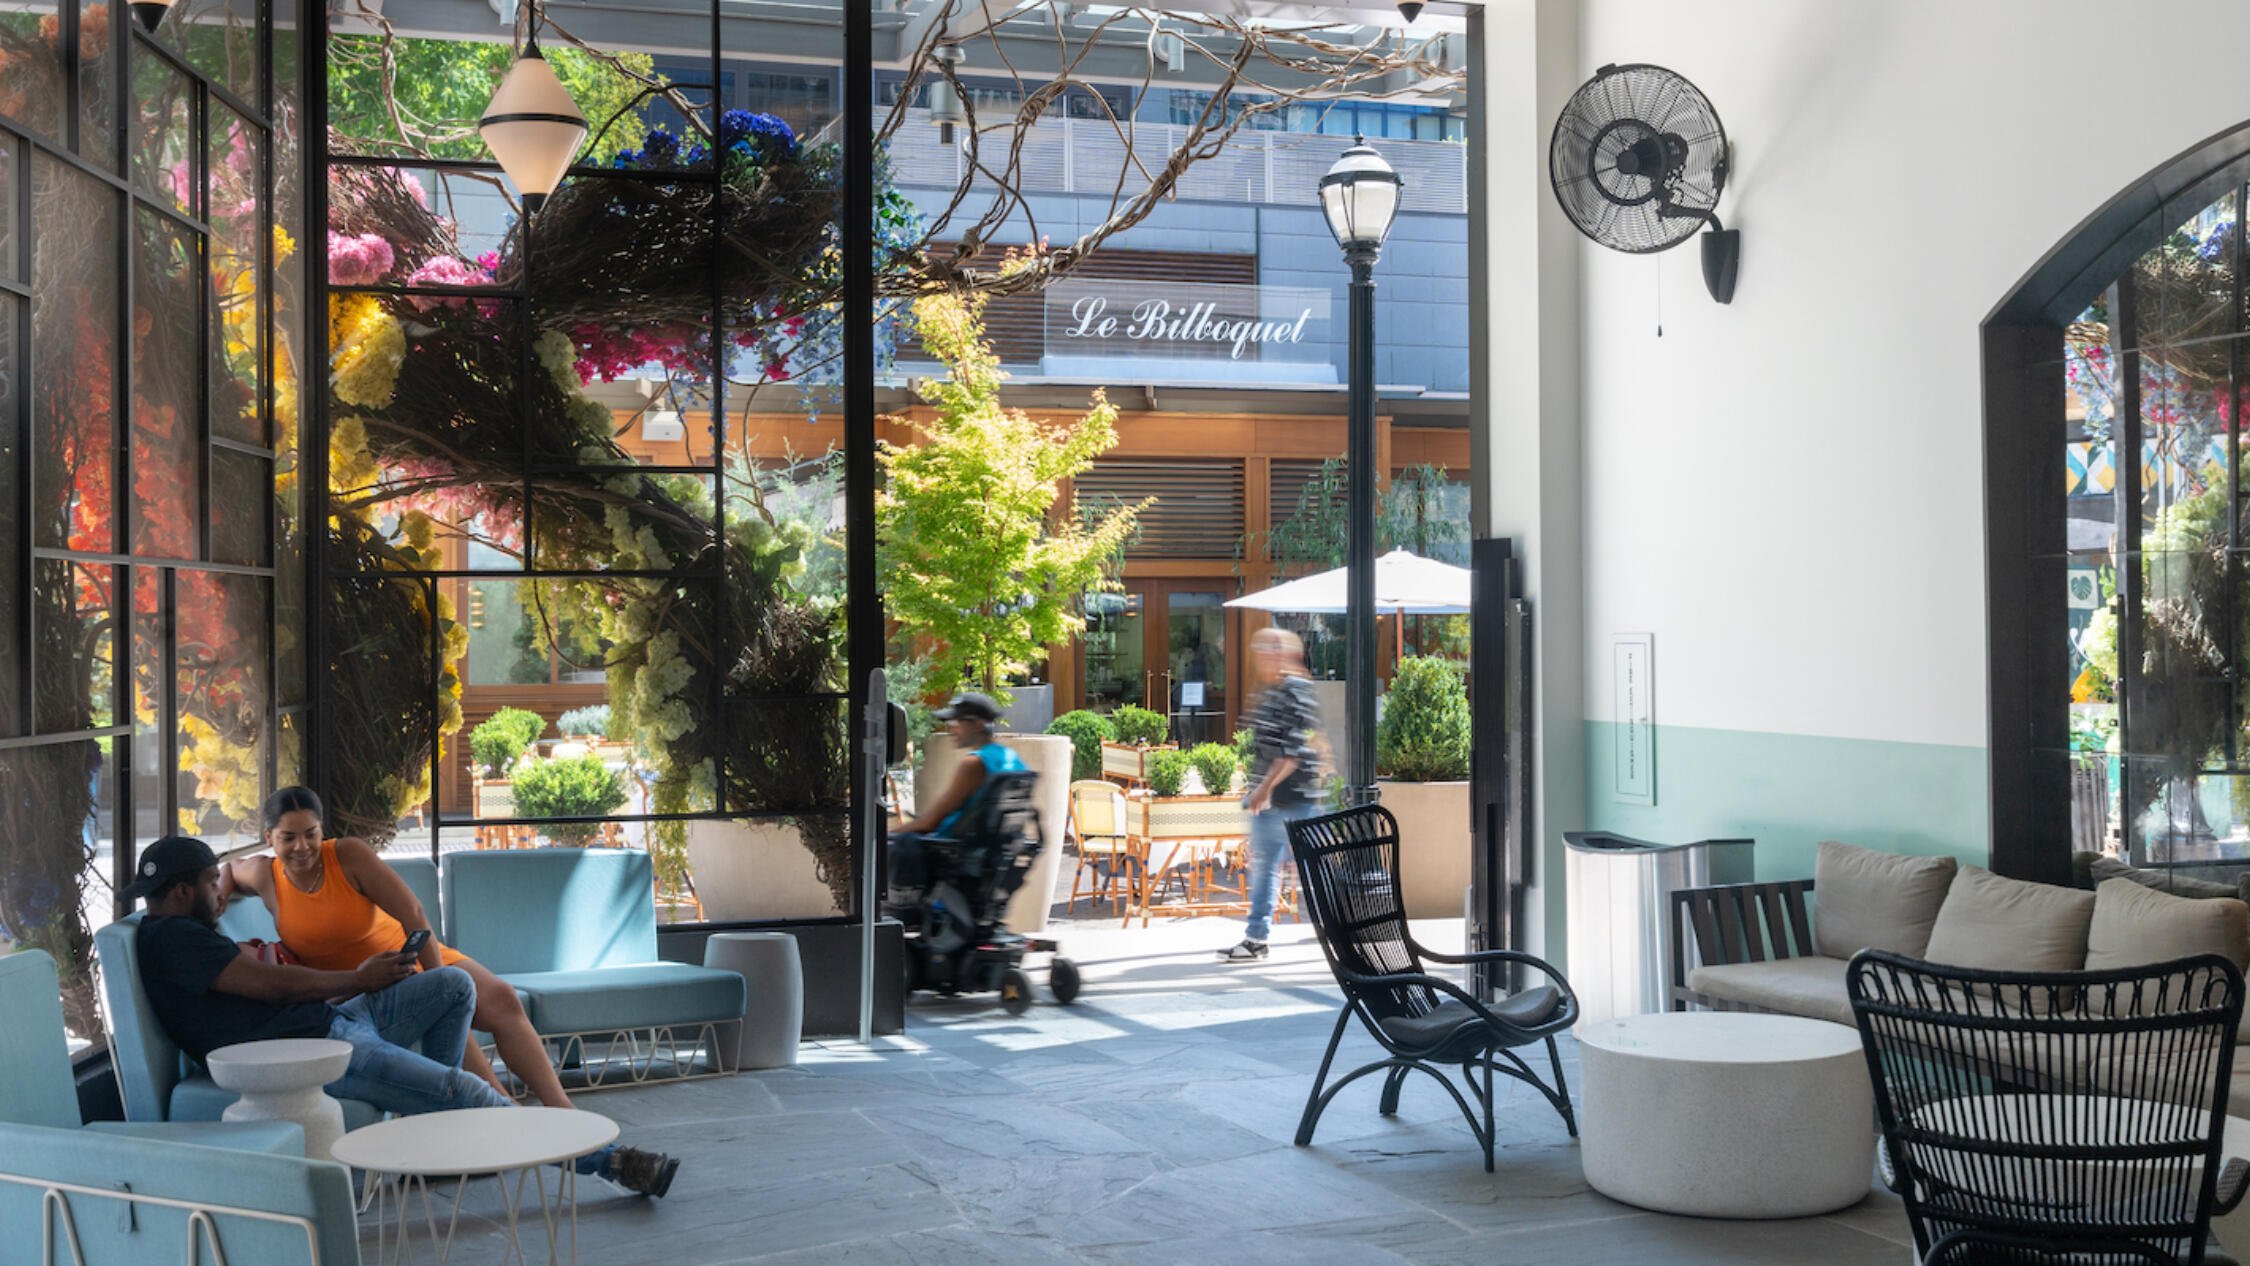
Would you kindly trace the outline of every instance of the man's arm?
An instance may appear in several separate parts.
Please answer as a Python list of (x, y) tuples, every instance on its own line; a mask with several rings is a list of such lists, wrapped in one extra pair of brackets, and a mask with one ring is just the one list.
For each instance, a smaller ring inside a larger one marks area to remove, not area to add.
[(366, 960), (354, 971), (323, 971), (301, 966), (264, 963), (249, 954), (238, 953), (221, 971), (210, 986), (214, 991), (276, 1004), (316, 1001), (380, 990), (412, 973), (411, 963), (395, 954), (380, 954)]

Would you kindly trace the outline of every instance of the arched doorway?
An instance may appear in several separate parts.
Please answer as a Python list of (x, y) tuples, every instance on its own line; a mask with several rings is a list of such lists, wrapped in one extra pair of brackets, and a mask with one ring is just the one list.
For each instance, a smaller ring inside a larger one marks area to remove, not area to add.
[(2250, 322), (2244, 292), (2250, 274), (2250, 124), (2207, 141), (2150, 173), (2091, 216), (2022, 281), (1983, 324), (1992, 858), (1996, 870), (2067, 883), (2074, 852), (2115, 852), (2137, 865), (2229, 884), (2250, 872), (2250, 555), (2250, 503), (2241, 402), (2250, 396)]

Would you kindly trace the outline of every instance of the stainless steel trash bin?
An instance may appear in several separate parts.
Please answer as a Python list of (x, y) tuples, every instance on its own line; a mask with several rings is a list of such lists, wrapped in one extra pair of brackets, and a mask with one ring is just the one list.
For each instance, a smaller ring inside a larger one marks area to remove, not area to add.
[(1566, 832), (1567, 974), (1579, 1000), (1582, 1023), (1668, 1010), (1669, 894), (1682, 889), (1752, 880), (1752, 840), (1735, 839), (1664, 845), (1601, 832)]

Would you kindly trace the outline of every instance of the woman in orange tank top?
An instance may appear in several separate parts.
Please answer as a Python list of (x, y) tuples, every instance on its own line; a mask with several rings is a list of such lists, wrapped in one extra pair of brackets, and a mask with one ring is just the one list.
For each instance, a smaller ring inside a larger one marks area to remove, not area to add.
[[(411, 889), (361, 838), (324, 839), (321, 802), (308, 788), (292, 787), (277, 792), (264, 807), (265, 842), (274, 850), (272, 858), (242, 858), (222, 867), (222, 896), (242, 891), (256, 892), (273, 915), (282, 943), (299, 962), (323, 970), (350, 970), (375, 955), (400, 951), (410, 930), (430, 929), (430, 921)], [(421, 950), (421, 967), (459, 966), (475, 980), (477, 996), (472, 1020), (477, 1029), (493, 1034), (502, 1059), (546, 1107), (573, 1107), (515, 990), (476, 961), (430, 937)], [(463, 1059), (464, 1069), (503, 1089), (481, 1047), (471, 1041)]]

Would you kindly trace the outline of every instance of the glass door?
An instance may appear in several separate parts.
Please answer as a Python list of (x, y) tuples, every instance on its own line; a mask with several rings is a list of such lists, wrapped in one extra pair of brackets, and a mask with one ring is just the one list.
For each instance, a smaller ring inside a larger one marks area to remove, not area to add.
[(1227, 709), (1226, 594), (1204, 582), (1168, 582), (1155, 591), (1163, 601), (1162, 620), (1149, 630), (1162, 644), (1151, 646), (1150, 661), (1163, 667), (1158, 680), (1151, 680), (1153, 700), (1147, 705), (1168, 715), (1173, 740), (1184, 747), (1203, 742), (1227, 742), (1230, 737)]
[(1105, 715), (1126, 704), (1147, 705), (1149, 694), (1147, 644), (1147, 596), (1143, 588), (1134, 587), (1120, 592), (1092, 594), (1087, 601), (1087, 623), (1081, 638), (1082, 707)]

